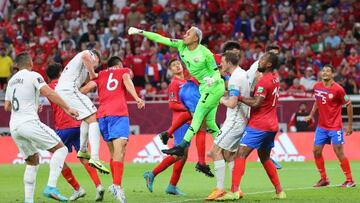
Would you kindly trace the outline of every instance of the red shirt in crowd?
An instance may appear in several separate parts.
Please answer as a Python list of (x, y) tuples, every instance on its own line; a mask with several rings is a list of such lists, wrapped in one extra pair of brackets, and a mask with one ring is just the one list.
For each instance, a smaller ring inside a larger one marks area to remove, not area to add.
[(145, 57), (141, 55), (132, 55), (128, 60), (133, 66), (132, 71), (133, 69), (134, 76), (144, 76), (145, 72), (146, 62), (147, 62), (146, 57)]

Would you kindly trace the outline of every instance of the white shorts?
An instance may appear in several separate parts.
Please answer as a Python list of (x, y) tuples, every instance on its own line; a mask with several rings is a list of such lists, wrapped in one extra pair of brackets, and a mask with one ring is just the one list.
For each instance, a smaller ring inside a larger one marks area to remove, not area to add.
[(25, 159), (30, 156), (38, 153), (38, 150), (47, 150), (52, 148), (56, 146), (61, 140), (57, 134), (51, 128), (44, 124), (39, 120), (33, 120), (22, 123), (20, 126), (19, 124), (15, 129), (10, 129), (11, 135), (19, 149), (20, 153), (22, 154)]
[(72, 108), (78, 111), (79, 115), (78, 120), (83, 120), (83, 119), (88, 117), (93, 114), (96, 113), (97, 109), (90, 99), (90, 98), (80, 92), (81, 91), (75, 90), (59, 90), (57, 92), (64, 101)]
[(247, 122), (229, 122), (227, 123), (225, 122), (216, 138), (215, 138), (214, 142), (216, 145), (222, 149), (232, 152), (236, 152), (238, 148), (239, 142), (245, 129)]

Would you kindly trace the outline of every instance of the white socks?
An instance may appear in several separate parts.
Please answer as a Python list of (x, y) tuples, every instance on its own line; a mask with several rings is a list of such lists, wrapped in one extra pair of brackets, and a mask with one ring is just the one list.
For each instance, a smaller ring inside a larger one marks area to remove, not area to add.
[(230, 177), (232, 177), (232, 173), (234, 166), (234, 161), (229, 161), (231, 162), (228, 162), (229, 171), (230, 175)]
[(24, 173), (24, 182), (25, 192), (25, 202), (34, 202), (34, 195), (36, 180), (37, 171), (39, 166), (27, 165)]
[(50, 169), (48, 182), (48, 186), (52, 187), (56, 187), (57, 181), (59, 176), (60, 176), (64, 163), (66, 157), (68, 153), (68, 149), (64, 146), (65, 147), (60, 148), (54, 152), (52, 157), (50, 161)]
[(94, 122), (89, 124), (89, 141), (91, 149), (91, 158), (96, 161), (100, 160), (99, 159), (99, 155), (100, 141), (100, 135), (101, 135), (99, 127), (98, 122)]
[(225, 171), (226, 166), (225, 165), (225, 160), (217, 160), (219, 161), (214, 161), (215, 177), (216, 177), (217, 185), (217, 189), (224, 190)]
[(80, 127), (80, 151), (84, 152), (88, 151), (88, 140), (89, 124), (84, 121), (82, 121)]

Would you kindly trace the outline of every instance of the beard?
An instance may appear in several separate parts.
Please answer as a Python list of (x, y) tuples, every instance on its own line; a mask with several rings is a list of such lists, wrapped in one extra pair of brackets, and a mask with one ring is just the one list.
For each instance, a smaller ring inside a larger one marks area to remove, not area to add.
[(258, 69), (259, 72), (264, 73), (266, 69), (262, 67), (259, 66)]

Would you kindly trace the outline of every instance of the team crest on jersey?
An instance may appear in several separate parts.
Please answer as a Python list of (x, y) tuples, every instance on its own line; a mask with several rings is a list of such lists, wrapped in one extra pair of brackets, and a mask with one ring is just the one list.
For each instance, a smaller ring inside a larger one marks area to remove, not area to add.
[(44, 83), (44, 82), (43, 78), (39, 77), (37, 79), (38, 83)]
[(175, 97), (174, 91), (173, 93), (172, 91), (169, 95), (170, 100), (171, 99), (174, 99)]
[(195, 63), (198, 63), (199, 61), (199, 57), (195, 57), (194, 60)]
[(328, 95), (329, 99), (331, 99), (335, 96), (331, 93), (329, 94)]
[(345, 94), (344, 99), (345, 101), (349, 101), (349, 97), (346, 95)]

